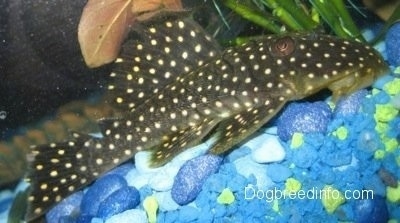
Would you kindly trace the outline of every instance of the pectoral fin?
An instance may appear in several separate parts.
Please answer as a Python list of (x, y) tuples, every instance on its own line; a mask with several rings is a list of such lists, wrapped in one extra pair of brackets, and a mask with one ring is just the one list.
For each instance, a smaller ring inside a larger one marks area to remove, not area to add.
[(197, 125), (193, 126), (173, 132), (173, 133), (163, 137), (163, 142), (158, 146), (150, 150), (154, 151), (151, 158), (151, 166), (156, 167), (160, 166), (166, 163), (176, 156), (176, 155), (189, 148), (200, 143), (218, 123), (217, 121), (205, 119), (202, 123)]
[(216, 131), (220, 134), (219, 138), (213, 145), (209, 152), (213, 154), (220, 154), (226, 152), (234, 146), (248, 137), (265, 124), (282, 108), (285, 102), (274, 101), (276, 102), (265, 105), (249, 109), (230, 118), (221, 122), (219, 126)]

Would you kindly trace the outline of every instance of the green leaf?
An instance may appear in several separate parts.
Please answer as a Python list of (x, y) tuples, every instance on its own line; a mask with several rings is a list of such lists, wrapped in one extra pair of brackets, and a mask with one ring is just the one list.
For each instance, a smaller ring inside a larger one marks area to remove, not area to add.
[(242, 4), (235, 0), (223, 0), (224, 5), (231, 9), (233, 11), (240, 15), (244, 18), (270, 31), (274, 33), (279, 33), (281, 32), (281, 28), (275, 23), (273, 19), (267, 19), (272, 17), (273, 16), (269, 14), (258, 9), (256, 9), (247, 5)]

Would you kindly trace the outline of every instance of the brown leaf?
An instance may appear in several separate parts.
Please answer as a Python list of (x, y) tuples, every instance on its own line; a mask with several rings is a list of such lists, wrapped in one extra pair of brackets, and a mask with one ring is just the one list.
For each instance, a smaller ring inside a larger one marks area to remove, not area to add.
[(132, 0), (89, 0), (83, 11), (78, 29), (78, 38), (83, 56), (86, 63), (89, 67), (97, 67), (113, 61), (117, 57), (123, 40), (131, 23), (133, 22), (132, 9)]
[(78, 29), (78, 38), (83, 56), (86, 63), (89, 67), (97, 67), (113, 61), (118, 55), (121, 45), (128, 30), (129, 26), (133, 24), (134, 20), (146, 20), (163, 10), (174, 11), (178, 11), (183, 10), (181, 0), (89, 0), (83, 11)]
[(165, 11), (172, 11), (174, 12), (183, 11), (183, 8), (181, 0), (134, 0), (132, 4), (132, 11), (135, 15), (135, 19), (139, 21), (143, 21), (149, 19), (159, 13)]

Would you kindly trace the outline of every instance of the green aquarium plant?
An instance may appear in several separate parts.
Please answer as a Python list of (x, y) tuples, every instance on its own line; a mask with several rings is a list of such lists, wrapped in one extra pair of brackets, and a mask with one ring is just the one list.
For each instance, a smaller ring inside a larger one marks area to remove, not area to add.
[[(345, 0), (334, 0), (330, 1), (320, 0), (310, 0), (306, 1), (296, 0), (245, 0), (241, 1), (233, 0), (222, 0), (222, 4), (245, 19), (261, 27), (271, 33), (298, 32), (316, 32), (325, 31), (329, 33), (333, 33), (338, 36), (343, 38), (356, 39), (360, 41), (366, 41), (362, 35), (360, 30), (354, 21), (348, 9), (349, 7), (354, 7), (357, 12), (358, 9), (354, 6)], [(398, 7), (382, 29), (380, 37), (382, 37), (389, 26), (400, 19), (400, 7)], [(243, 42), (242, 38), (235, 40), (237, 44)], [(378, 42), (375, 39), (373, 43)]]

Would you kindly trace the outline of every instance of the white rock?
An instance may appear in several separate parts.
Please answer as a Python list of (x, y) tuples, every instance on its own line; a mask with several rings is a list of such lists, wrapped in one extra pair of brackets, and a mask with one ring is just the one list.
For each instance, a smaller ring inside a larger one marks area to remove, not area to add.
[(254, 175), (257, 180), (256, 184), (258, 188), (264, 190), (268, 188), (272, 185), (274, 184), (271, 180), (267, 175), (267, 171), (266, 170), (265, 165), (260, 164), (253, 161), (249, 154), (246, 156), (238, 159), (233, 162), (235, 166), (238, 173), (247, 178), (251, 176), (249, 175)]
[(151, 174), (141, 174), (136, 171), (130, 171), (125, 177), (126, 180), (128, 185), (131, 186), (132, 186), (138, 189), (142, 188), (144, 186), (148, 185), (149, 182), (152, 176)]
[(154, 194), (158, 202), (160, 211), (172, 211), (177, 210), (180, 206), (172, 199), (170, 191), (166, 192), (158, 192)]
[(170, 173), (167, 171), (161, 170), (151, 177), (149, 181), (149, 186), (153, 189), (157, 191), (166, 191), (171, 190), (174, 180), (174, 176), (175, 176), (177, 172), (170, 171)]
[(265, 134), (263, 134), (251, 140), (247, 143), (244, 145), (249, 147), (252, 151), (251, 156), (254, 161), (258, 163), (266, 163), (277, 162), (282, 161), (285, 157), (285, 151), (283, 147), (280, 143), (277, 136), (275, 135)]
[(153, 168), (149, 166), (149, 161), (151, 156), (151, 152), (146, 151), (138, 152), (135, 156), (135, 162), (136, 172), (129, 172), (126, 177), (129, 185), (138, 188), (140, 188), (148, 184), (151, 188), (157, 191), (169, 191), (172, 187), (174, 178), (181, 167), (186, 161), (205, 154), (209, 148), (209, 146), (207, 143), (203, 143), (179, 154), (172, 160), (163, 166), (157, 168)]
[(113, 216), (106, 220), (105, 223), (127, 223), (131, 222), (140, 223), (148, 223), (148, 221), (147, 216), (145, 211), (137, 209), (130, 209), (132, 210), (128, 210), (121, 213)]
[(264, 130), (263, 132), (267, 134), (276, 135), (277, 135), (277, 127), (275, 126), (270, 127), (265, 129)]

